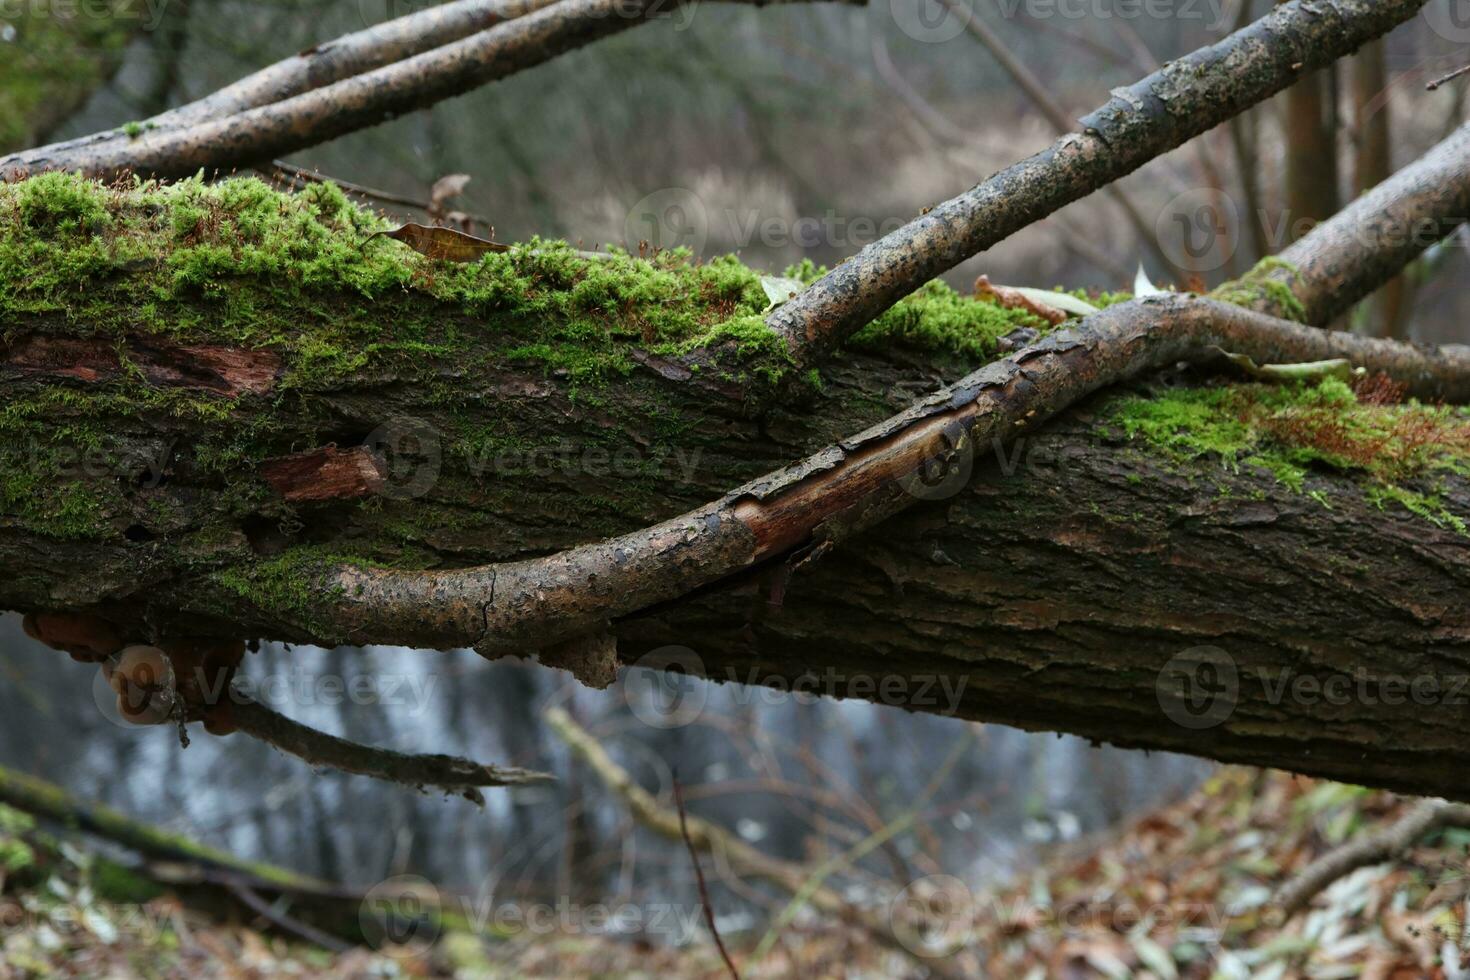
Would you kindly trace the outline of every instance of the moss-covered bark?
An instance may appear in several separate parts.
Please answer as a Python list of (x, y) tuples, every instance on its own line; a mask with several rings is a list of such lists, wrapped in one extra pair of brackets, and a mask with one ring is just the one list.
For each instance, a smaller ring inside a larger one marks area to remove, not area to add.
[(0, 187), (0, 498), (9, 538), (0, 604), (22, 608), (148, 601), (235, 617), (263, 590), (262, 607), (289, 605), (298, 568), (326, 556), (411, 568), (453, 567), (541, 553), (659, 520), (890, 414), (943, 373), (953, 376), (995, 352), (1006, 333), (1042, 325), (1030, 315), (968, 300), (935, 283), (873, 324), (856, 346), (896, 348), (888, 362), (857, 351), (825, 376), (793, 379), (799, 402), (792, 410), (762, 415), (751, 400), (790, 369), (783, 347), (758, 317), (769, 302), (758, 275), (731, 259), (696, 266), (680, 255), (583, 257), (560, 243), (536, 242), (467, 266), (429, 262), (393, 240), (368, 236), (383, 225), (326, 185), (289, 198), (254, 180), (111, 188), (61, 174)]
[[(465, 267), (432, 263), (371, 232), (379, 226), (327, 187), (288, 199), (252, 181), (113, 188), (49, 175), (0, 189), (0, 607), (98, 611), (128, 635), (188, 632), (334, 641), (334, 624), (316, 621), (305, 574), (328, 560), (407, 568), (454, 568), (540, 555), (668, 518), (882, 419), (1037, 328), (1030, 318), (929, 286), (884, 315), (815, 377), (796, 378), (795, 399), (770, 408), (756, 399), (790, 364), (758, 319), (767, 302), (758, 276), (731, 260), (696, 267), (677, 255), (588, 259), (554, 243), (534, 243)], [(1182, 726), (1159, 706), (1160, 671), (1176, 653), (1204, 644), (1226, 649), (1239, 670), (1434, 675), (1447, 691), (1470, 643), (1466, 418), (1455, 410), (1391, 404), (1392, 391), (1328, 381), (1285, 390), (1245, 386), (1107, 396), (1014, 445), (982, 448), (971, 489), (933, 499), (798, 570), (764, 567), (684, 601), (614, 625), (624, 662), (668, 642), (693, 649), (696, 668), (715, 677), (778, 685), (814, 671), (819, 689), (963, 715), (1455, 795), (1464, 712), (1273, 701), (1249, 675), (1232, 716), (1207, 730)]]

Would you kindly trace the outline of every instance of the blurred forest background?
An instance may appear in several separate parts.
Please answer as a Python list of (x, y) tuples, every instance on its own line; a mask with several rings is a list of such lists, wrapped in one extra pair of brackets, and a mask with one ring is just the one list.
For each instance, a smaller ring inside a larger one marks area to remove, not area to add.
[[(455, 753), (555, 772), (559, 784), (491, 794), (486, 811), (362, 779), (312, 771), (256, 742), (199, 738), (184, 751), (171, 731), (115, 725), (93, 700), (95, 667), (76, 665), (26, 639), (14, 617), (0, 619), (0, 760), (212, 845), (357, 886), (412, 872), (456, 891), (529, 898), (672, 899), (694, 887), (686, 853), (632, 829), (626, 812), (541, 721), (546, 706), (564, 706), (650, 789), (665, 790), (677, 769), (692, 812), (711, 817), (768, 853), (809, 861), (881, 827), (922, 798), (921, 828), (873, 859), (977, 882), (1024, 870), (1047, 847), (1109, 828), (1130, 812), (1190, 790), (1211, 770), (1205, 762), (1116, 750), (857, 703), (816, 702), (733, 686), (687, 681), (681, 694), (705, 706), (689, 725), (648, 725), (652, 682), (632, 678), (603, 693), (582, 689), (561, 672), (466, 654), (264, 648), (244, 670), (289, 686), (277, 705), (301, 721), (363, 741), (411, 751)], [(695, 201), (705, 217), (693, 246), (705, 256), (734, 251), (753, 266), (776, 271), (803, 260), (830, 265), (928, 206), (1052, 142), (1056, 131), (990, 51), (939, 0), (877, 0), (865, 7), (805, 4), (757, 10), (705, 2), (416, 114), (294, 156), (289, 164), (423, 201), (437, 178), (460, 172), (472, 177), (456, 208), (488, 218), (502, 242), (538, 236), (627, 245), (647, 202)], [(0, 73), (53, 76), (43, 96), (0, 85), (0, 152), (97, 130), (179, 105), (309, 45), (415, 9), (397, 0), (157, 0), (106, 28), (96, 17), (55, 18), (42, 0), (0, 1)], [(1283, 97), (1149, 165), (1120, 185), (1159, 243), (1151, 247), (1112, 197), (1095, 194), (960, 267), (948, 278), (963, 289), (982, 271), (1001, 284), (1112, 289), (1130, 286), (1140, 262), (1156, 282), (1221, 281), (1285, 244), (1292, 107)], [(1241, 5), (1220, 0), (1141, 6), (1124, 2), (967, 2), (1071, 118), (1105, 101), (1108, 91), (1230, 31)], [(1453, 0), (1433, 0), (1438, 11), (1395, 33), (1381, 55), (1385, 85), (1363, 96), (1354, 58), (1323, 79), (1339, 166), (1322, 165), (1316, 181), (1344, 201), (1354, 195), (1361, 137), (1373, 119), (1390, 122), (1392, 164), (1410, 161), (1464, 119), (1465, 79), (1431, 94), (1423, 84), (1460, 63), (1470, 27)], [(1417, 263), (1399, 332), (1424, 341), (1466, 341), (1467, 259), (1458, 239)], [(718, 885), (730, 930), (756, 924), (762, 906)], [(330, 677), (365, 685), (344, 698), (321, 686)], [(1359, 329), (1385, 329), (1365, 313)]]

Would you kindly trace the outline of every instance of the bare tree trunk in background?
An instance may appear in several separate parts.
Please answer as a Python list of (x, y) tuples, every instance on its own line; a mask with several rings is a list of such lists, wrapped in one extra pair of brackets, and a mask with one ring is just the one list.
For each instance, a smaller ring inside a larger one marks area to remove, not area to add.
[(1309, 74), (1285, 92), (1286, 201), (1285, 228), (1288, 243), (1298, 239), (1313, 225), (1325, 220), (1337, 212), (1340, 207), (1337, 146), (1338, 123), (1335, 99), (1335, 66)]
[[(1354, 118), (1356, 145), (1354, 183), (1355, 193), (1360, 194), (1385, 180), (1392, 172), (1391, 145), (1391, 119), (1386, 60), (1385, 42), (1381, 39), (1365, 46), (1353, 60)], [(1404, 321), (1405, 282), (1402, 276), (1393, 278), (1367, 305), (1370, 332), (1374, 335), (1405, 339), (1407, 325)]]

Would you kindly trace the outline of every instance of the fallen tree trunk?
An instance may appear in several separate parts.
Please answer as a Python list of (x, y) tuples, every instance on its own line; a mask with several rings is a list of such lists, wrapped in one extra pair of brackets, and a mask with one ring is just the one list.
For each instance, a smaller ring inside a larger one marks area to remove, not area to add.
[[(56, 175), (4, 188), (0, 263), (7, 263), (0, 442), (6, 477), (0, 535), (0, 607), (101, 613), (126, 637), (256, 635), (332, 643), (346, 629), (317, 580), (324, 567), (454, 569), (534, 556), (652, 524), (881, 420), (936, 383), (985, 361), (1035, 320), (930, 287), (878, 320), (871, 335), (796, 389), (801, 397), (751, 419), (739, 399), (746, 379), (783, 371), (783, 350), (766, 344), (758, 279), (736, 265), (586, 259), (552, 247), (524, 248), (465, 271), (425, 261), (382, 238), (364, 241), (366, 219), (325, 187), (288, 200), (251, 181), (123, 192)], [(1265, 388), (1225, 388), (1226, 401), (1173, 405), (1198, 427), (1249, 418), (1260, 439), (1234, 454), (1265, 466), (1179, 449), (1180, 432), (1158, 422), (1170, 399), (1107, 393), (1014, 443), (982, 448), (971, 490), (912, 489), (925, 502), (804, 565), (803, 554), (750, 568), (686, 598), (612, 623), (618, 641), (542, 652), (594, 682), (657, 645), (672, 667), (778, 688), (814, 674), (814, 689), (939, 712), (1457, 797), (1466, 723), (1454, 705), (1470, 630), (1463, 597), (1470, 566), (1463, 418), (1437, 409), (1356, 406), (1355, 422), (1383, 435), (1366, 447), (1320, 425), (1334, 389), (1325, 384), (1282, 404)], [(1296, 270), (1280, 270), (1305, 304), (1330, 284), (1326, 251)], [(682, 354), (732, 340), (742, 359), (710, 366)]]

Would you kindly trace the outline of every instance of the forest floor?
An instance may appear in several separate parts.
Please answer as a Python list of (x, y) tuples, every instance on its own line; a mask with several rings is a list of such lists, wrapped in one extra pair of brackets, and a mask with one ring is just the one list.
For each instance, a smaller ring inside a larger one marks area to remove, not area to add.
[[(928, 935), (906, 937), (916, 949), (943, 956), (964, 975), (1026, 980), (1104, 978), (1275, 980), (1294, 977), (1458, 980), (1464, 940), (1470, 830), (1451, 828), (1429, 837), (1400, 861), (1367, 867), (1340, 879), (1285, 923), (1272, 901), (1290, 875), (1354, 835), (1372, 831), (1402, 816), (1414, 801), (1381, 792), (1251, 769), (1222, 768), (1189, 798), (1139, 817), (1116, 834), (1054, 855), (1046, 865), (993, 891), (948, 893)], [(209, 915), (168, 893), (137, 903), (99, 898), (119, 887), (111, 861), (82, 849), (82, 843), (43, 835), (26, 816), (0, 808), (0, 977), (332, 977), (727, 977), (709, 943), (678, 949), (623, 937), (553, 933), (491, 942), (450, 930), (429, 949), (332, 953), (261, 931), (268, 924), (240, 915)], [(918, 960), (887, 951), (848, 927), (800, 918), (757, 964), (741, 937), (727, 937), (743, 977), (919, 977)]]

